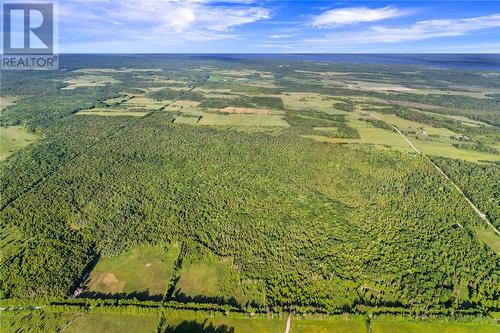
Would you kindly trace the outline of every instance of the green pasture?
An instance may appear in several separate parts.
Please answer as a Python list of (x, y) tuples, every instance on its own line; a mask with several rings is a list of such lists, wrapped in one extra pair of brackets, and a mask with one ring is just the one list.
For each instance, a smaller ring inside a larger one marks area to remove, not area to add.
[(155, 333), (158, 324), (159, 316), (155, 314), (140, 314), (96, 313), (84, 313), (81, 317), (74, 321), (70, 326), (66, 328), (65, 333), (146, 333)]
[(134, 248), (114, 258), (101, 258), (91, 272), (86, 282), (86, 292), (92, 293), (100, 293), (123, 296), (135, 293), (141, 294), (144, 299), (151, 297), (161, 298), (165, 291), (172, 274), (175, 261), (178, 259), (179, 247), (172, 245), (168, 249), (164, 249), (158, 246), (144, 246)]
[(287, 127), (289, 126), (281, 115), (270, 115), (248, 114), (230, 114), (226, 115), (206, 113), (203, 117), (198, 123), (199, 125), (218, 126), (253, 126), (257, 127), (261, 126), (266, 127)]
[(4, 160), (10, 155), (16, 151), (38, 140), (41, 137), (37, 134), (29, 132), (25, 127), (21, 126), (10, 126), (6, 127), (0, 127), (0, 161)]
[(431, 321), (417, 321), (413, 322), (409, 321), (400, 321), (388, 319), (376, 319), (371, 321), (371, 332), (374, 333), (496, 333), (500, 332), (500, 325), (492, 323), (476, 323), (472, 322), (468, 323)]

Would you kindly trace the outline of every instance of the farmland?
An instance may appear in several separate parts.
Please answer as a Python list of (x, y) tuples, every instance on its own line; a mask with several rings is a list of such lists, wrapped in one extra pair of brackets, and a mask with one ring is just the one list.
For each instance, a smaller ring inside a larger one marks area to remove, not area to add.
[(26, 146), (38, 140), (40, 136), (34, 133), (27, 132), (27, 129), (20, 126), (9, 126), (7, 127), (0, 127), (0, 140), (1, 144), (0, 151), (0, 161), (6, 159), (10, 155), (16, 151), (21, 149)]
[(423, 66), (328, 63), (263, 59), (229, 61), (222, 59), (173, 56), (90, 56), (80, 59), (69, 55), (62, 58), (66, 70), (48, 74), (35, 71), (5, 73), (1, 87), (6, 96), (16, 96), (15, 102), (3, 104), (0, 119), (2, 140), (1, 183), (2, 256), (0, 264), (0, 302), (30, 307), (19, 312), (20, 322), (49, 322), (56, 330), (73, 320), (65, 332), (100, 330), (175, 332), (208, 329), (217, 332), (282, 332), (291, 313), (293, 332), (367, 332), (368, 324), (372, 333), (452, 331), (489, 333), (499, 329), (490, 317), (500, 310), (499, 238), (494, 228), (499, 229), (500, 100), (492, 94), (500, 88), (500, 76), (484, 76), (482, 72), (446, 69), (438, 73)]
[[(94, 311), (80, 311), (68, 312), (57, 310), (39, 310), (32, 313), (24, 312), (16, 314), (11, 312), (3, 315), (2, 326), (2, 333), (40, 331), (45, 332), (64, 329), (65, 332), (108, 332), (117, 333), (128, 332), (151, 333), (155, 332), (170, 333), (182, 332), (259, 333), (276, 333), (283, 332), (287, 323), (287, 316), (266, 317), (261, 315), (245, 316), (234, 313), (223, 314), (223, 313), (186, 310), (174, 310), (170, 309), (141, 311), (143, 313), (124, 312), (116, 312), (110, 307), (104, 307)], [(310, 315), (304, 316), (292, 316), (290, 323), (290, 332), (347, 333), (395, 333), (399, 332), (420, 333), (436, 332), (465, 333), (492, 333), (498, 331), (498, 325), (493, 320), (484, 318), (471, 322), (452, 320), (431, 319), (419, 320), (403, 317), (392, 317), (388, 316), (374, 317), (369, 320), (358, 315), (345, 315), (325, 317)]]
[(167, 250), (156, 247), (150, 247), (137, 247), (117, 257), (99, 260), (93, 269), (85, 282), (85, 289), (83, 297), (108, 297), (112, 298), (131, 297), (146, 299), (152, 298), (161, 300), (173, 272), (173, 268), (178, 256), (178, 247), (174, 246), (170, 246)]

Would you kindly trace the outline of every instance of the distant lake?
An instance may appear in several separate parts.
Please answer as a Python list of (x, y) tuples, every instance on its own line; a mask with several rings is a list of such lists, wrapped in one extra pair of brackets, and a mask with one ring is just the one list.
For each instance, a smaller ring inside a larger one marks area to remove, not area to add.
[(201, 56), (212, 56), (221, 58), (244, 59), (277, 59), (301, 61), (330, 62), (364, 63), (377, 64), (414, 65), (422, 65), (430, 67), (450, 68), (454, 68), (470, 70), (487, 70), (500, 71), (500, 54), (215, 54), (207, 55), (198, 55)]

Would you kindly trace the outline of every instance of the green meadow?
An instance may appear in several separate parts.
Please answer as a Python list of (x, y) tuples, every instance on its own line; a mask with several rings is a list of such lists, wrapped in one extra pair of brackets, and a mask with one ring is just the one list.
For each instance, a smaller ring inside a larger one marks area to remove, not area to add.
[(32, 143), (37, 141), (41, 137), (38, 134), (29, 132), (27, 129), (22, 126), (11, 126), (5, 127), (1, 126), (0, 129), (0, 161), (5, 160), (8, 156), (17, 151)]
[(150, 298), (161, 299), (166, 291), (167, 285), (171, 278), (173, 271), (174, 264), (178, 257), (179, 249), (176, 245), (171, 245), (167, 249), (157, 246), (143, 246), (134, 248), (114, 258), (101, 258), (91, 272), (85, 283), (86, 288), (84, 296), (95, 297), (95, 295), (103, 294), (113, 298), (116, 297), (134, 297), (146, 299)]

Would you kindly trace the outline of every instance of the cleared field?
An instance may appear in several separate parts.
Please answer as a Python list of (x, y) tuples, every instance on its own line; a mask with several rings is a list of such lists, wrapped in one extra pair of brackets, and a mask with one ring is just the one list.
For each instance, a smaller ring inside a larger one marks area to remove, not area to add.
[(18, 97), (12, 96), (4, 96), (0, 97), (0, 110), (2, 110), (14, 104), (17, 98)]
[(155, 333), (159, 319), (159, 315), (137, 314), (123, 314), (101, 313), (88, 313), (73, 322), (70, 326), (66, 328), (65, 332), (70, 333), (100, 333), (104, 332), (109, 333)]
[(234, 114), (255, 114), (266, 115), (271, 114), (271, 111), (267, 109), (246, 108), (239, 107), (226, 107), (222, 109), (219, 111)]
[(449, 130), (445, 128), (437, 128), (417, 122), (408, 120), (401, 118), (396, 115), (392, 114), (385, 114), (374, 112), (369, 112), (378, 118), (388, 123), (397, 127), (404, 132), (411, 132), (424, 133), (427, 135), (437, 135), (445, 137), (453, 136), (458, 134)]
[(122, 68), (118, 69), (110, 68), (84, 68), (86, 69), (81, 69), (75, 70), (72, 72), (83, 73), (87, 73), (91, 74), (100, 73), (119, 73), (150, 72), (160, 72), (163, 70), (159, 68)]
[(269, 115), (247, 114), (227, 114), (229, 115), (212, 114), (207, 113), (203, 117), (198, 123), (199, 125), (218, 126), (234, 126), (277, 127), (289, 127), (288, 123), (279, 115)]
[(210, 254), (206, 254), (203, 258), (192, 258), (185, 260), (179, 273), (179, 279), (175, 287), (174, 297), (182, 301), (198, 300), (204, 302), (215, 303), (222, 299), (226, 302), (236, 302), (241, 305), (252, 304), (263, 304), (264, 298), (264, 291), (259, 289), (259, 285), (252, 283), (241, 283), (239, 272), (232, 267), (230, 259), (226, 258), (220, 258)]
[(494, 233), (492, 229), (488, 227), (489, 228), (476, 228), (475, 231), (479, 239), (480, 239), (490, 247), (493, 251), (499, 255), (500, 255), (500, 236)]
[(198, 117), (191, 117), (183, 116), (179, 116), (175, 118), (174, 123), (179, 124), (183, 124), (196, 125), (198, 122), (200, 118)]
[(286, 319), (268, 319), (261, 317), (250, 318), (235, 314), (231, 314), (227, 317), (220, 314), (213, 316), (205, 315), (191, 311), (182, 311), (182, 313), (170, 311), (167, 311), (164, 317), (165, 323), (160, 331), (166, 333), (189, 333), (206, 332), (229, 333), (276, 333), (285, 331), (286, 323)]
[(188, 100), (176, 100), (171, 106), (173, 107), (184, 108), (195, 108), (199, 106), (200, 102)]
[(347, 84), (347, 88), (380, 92), (413, 92), (415, 89), (410, 88), (398, 85), (377, 82), (363, 81), (349, 81)]
[(311, 139), (322, 142), (337, 143), (355, 143), (372, 144), (391, 147), (399, 150), (411, 152), (411, 148), (401, 136), (395, 132), (388, 130), (374, 127), (367, 123), (359, 120), (349, 120), (349, 125), (357, 129), (362, 139), (333, 138), (319, 135), (303, 135), (302, 137)]
[(320, 111), (325, 112), (332, 111), (336, 102), (335, 98), (329, 96), (325, 96), (318, 93), (305, 93), (293, 92), (279, 95), (283, 102), (286, 109), (302, 111)]
[(173, 267), (178, 255), (179, 250), (177, 246), (170, 246), (167, 251), (157, 246), (145, 246), (135, 248), (114, 258), (101, 258), (90, 274), (86, 282), (86, 290), (83, 297), (90, 297), (100, 293), (106, 294), (111, 297), (119, 297), (134, 296), (138, 298), (149, 299), (149, 298), (160, 299), (164, 293), (173, 271)]
[(75, 89), (81, 87), (98, 87), (105, 86), (110, 84), (119, 83), (119, 81), (110, 76), (104, 75), (92, 75), (88, 75), (84, 75), (76, 78), (69, 79), (64, 81), (63, 82), (69, 85), (60, 89), (64, 90), (68, 90)]
[(366, 333), (367, 331), (364, 318), (352, 316), (333, 316), (335, 317), (319, 318), (308, 318), (304, 319), (292, 317), (291, 332), (296, 333), (307, 333), (311, 332), (320, 333)]
[(83, 110), (76, 113), (76, 115), (87, 115), (110, 116), (133, 116), (140, 117), (144, 116), (149, 113), (148, 112), (142, 111), (129, 111), (125, 109), (92, 108), (94, 109)]
[(473, 150), (458, 149), (451, 144), (444, 142), (440, 142), (436, 140), (428, 140), (424, 141), (415, 139), (415, 137), (409, 137), (413, 144), (421, 151), (428, 155), (431, 155), (473, 161), (500, 161), (500, 155), (496, 155)]
[(37, 134), (28, 132), (23, 126), (10, 126), (8, 127), (0, 127), (0, 161), (4, 160), (10, 155), (16, 151), (23, 148), (31, 143), (36, 141), (41, 137)]
[(409, 322), (392, 320), (376, 319), (371, 321), (371, 332), (374, 333), (447, 333), (498, 333), (500, 330), (500, 324), (474, 323), (456, 323), (434, 322)]
[(198, 107), (200, 103), (200, 102), (191, 101), (187, 100), (180, 100), (168, 105), (165, 109), (165, 111), (170, 112), (178, 112), (182, 114), (182, 115), (186, 115), (198, 117), (198, 118), (204, 115)]
[(108, 105), (109, 106), (117, 105), (122, 103), (128, 100), (131, 97), (126, 96), (122, 96), (122, 97), (113, 98), (105, 100), (104, 103)]
[(123, 103), (122, 102), (122, 106), (126, 107), (135, 108), (143, 108), (147, 110), (158, 110), (165, 106), (167, 104), (171, 102), (172, 101), (166, 100), (155, 100), (145, 97), (135, 96)]
[[(422, 152), (429, 155), (462, 159), (472, 161), (500, 161), (500, 156), (488, 153), (472, 150), (459, 149), (453, 146), (454, 141), (449, 138), (449, 136), (456, 134), (444, 128), (434, 128), (430, 126), (406, 120), (393, 115), (379, 114), (371, 111), (379, 118), (387, 121), (387, 123), (395, 125), (404, 132), (415, 132), (415, 135), (406, 135), (411, 142)], [(357, 129), (362, 139), (332, 138), (325, 136), (319, 135), (322, 130), (317, 127), (318, 135), (303, 135), (302, 137), (322, 142), (342, 144), (372, 144), (390, 147), (399, 150), (413, 152), (413, 151), (406, 141), (396, 132), (385, 129), (374, 127), (368, 123), (357, 119), (362, 115), (358, 112), (353, 112), (348, 117), (349, 121), (349, 125)], [(429, 135), (438, 135), (438, 137), (434, 136)]]

